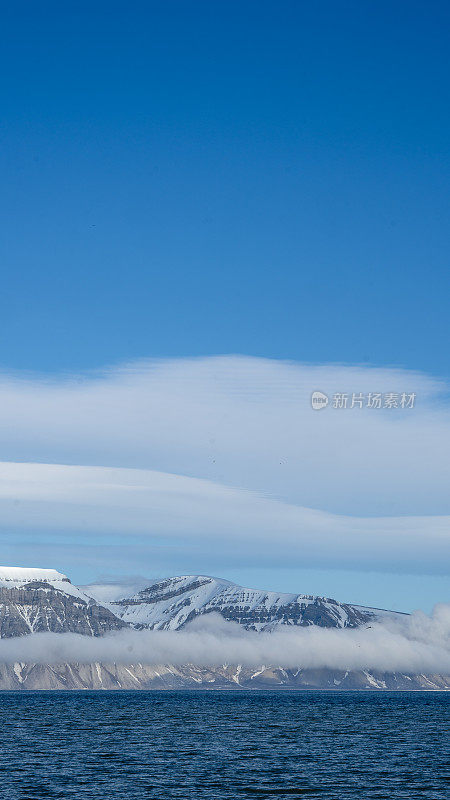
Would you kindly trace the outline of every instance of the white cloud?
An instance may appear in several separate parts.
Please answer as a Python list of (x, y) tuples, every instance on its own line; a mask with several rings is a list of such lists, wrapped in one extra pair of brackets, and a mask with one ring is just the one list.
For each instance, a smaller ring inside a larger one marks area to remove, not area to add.
[[(95, 375), (48, 380), (6, 376), (0, 381), (0, 446), (3, 460), (141, 468), (201, 478), (269, 494), (300, 505), (348, 514), (450, 514), (449, 410), (440, 400), (446, 387), (427, 376), (400, 370), (336, 366), (316, 367), (262, 359), (231, 357), (143, 362)], [(413, 410), (331, 409), (315, 412), (310, 407), (310, 394), (316, 388), (327, 392), (414, 391), (418, 396)]]
[[(4, 375), (0, 382), (0, 481), (0, 527), (5, 530), (113, 533), (160, 537), (214, 547), (217, 554), (233, 547), (243, 557), (306, 565), (408, 570), (417, 573), (448, 570), (450, 497), (450, 427), (445, 385), (427, 376), (396, 369), (336, 366), (316, 366), (232, 356), (212, 358), (143, 362), (86, 376), (53, 378)], [(352, 409), (312, 411), (310, 395), (315, 388), (327, 392), (416, 392), (416, 408), (403, 410)]]
[(367, 518), (338, 515), (299, 506), (246, 490), (229, 487), (201, 479), (144, 470), (1, 462), (0, 467), (0, 513), (3, 526), (11, 530), (19, 528), (64, 532), (89, 531), (106, 534), (136, 534), (151, 538), (179, 539), (221, 552), (237, 550), (257, 563), (272, 558), (303, 565), (334, 565), (342, 568), (356, 566), (366, 569), (395, 569), (413, 572), (445, 572), (449, 569), (450, 517), (403, 517)]
[(272, 664), (287, 668), (327, 668), (343, 670), (369, 669), (393, 672), (450, 674), (450, 606), (439, 605), (431, 618), (419, 613), (398, 623), (376, 624), (366, 629), (325, 629), (314, 626), (307, 628), (283, 627), (271, 633), (257, 633), (243, 630), (238, 624), (224, 622), (218, 615), (211, 615), (181, 631), (123, 631), (100, 638), (80, 636), (76, 634), (39, 633), (32, 636), (0, 640), (0, 662), (51, 663), (75, 662), (80, 663), (100, 662), (126, 664), (173, 664), (220, 665), (225, 663), (255, 666)]

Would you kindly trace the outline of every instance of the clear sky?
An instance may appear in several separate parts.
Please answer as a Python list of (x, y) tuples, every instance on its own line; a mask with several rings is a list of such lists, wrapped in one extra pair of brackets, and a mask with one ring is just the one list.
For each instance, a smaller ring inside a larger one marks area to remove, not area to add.
[(449, 114), (448, 56), (450, 11), (447, 3), (339, 2), (175, 2), (168, 2), (18, 3), (4, 5), (1, 28), (1, 125), (2, 223), (1, 362), (5, 367), (49, 371), (95, 367), (139, 357), (241, 353), (314, 362), (336, 361), (399, 365), (448, 374)]
[[(442, 3), (256, 1), (56, 2), (5, 4), (0, 28), (1, 90), (0, 134), (1, 218), (0, 369), (20, 380), (39, 374), (58, 387), (67, 375), (89, 376), (102, 369), (144, 359), (175, 359), (231, 354), (312, 365), (339, 364), (420, 371), (420, 386), (449, 377), (449, 234), (450, 188), (449, 5)], [(100, 440), (90, 451), (45, 443), (39, 448), (17, 420), (2, 440), (3, 460), (156, 469), (283, 496), (280, 479), (258, 483), (252, 470), (210, 474), (204, 467), (148, 456)], [(440, 578), (394, 578), (378, 564), (378, 577), (370, 584), (366, 565), (322, 573), (316, 560), (306, 572), (261, 566), (253, 575), (244, 558), (240, 566), (228, 564), (226, 576), (282, 588), (284, 583), (363, 602), (387, 594), (391, 603), (411, 607), (419, 595), (427, 605), (442, 595)], [(409, 506), (402, 483), (398, 502), (384, 485), (385, 495), (354, 497), (353, 514), (448, 514), (437, 477), (422, 498), (418, 476)], [(5, 557), (12, 561), (43, 559), (33, 565), (71, 569), (35, 530), (26, 519), (20, 545), (5, 534)], [(333, 513), (352, 514), (350, 496), (340, 504), (331, 488), (319, 496), (309, 486), (305, 493), (285, 491), (285, 499)], [(188, 559), (164, 557), (158, 572), (194, 568), (193, 550)], [(125, 568), (136, 572), (143, 557), (138, 545), (135, 560)], [(222, 435), (229, 411), (208, 438)], [(75, 570), (89, 578), (87, 566), (74, 559)], [(220, 570), (202, 557), (202, 570)], [(437, 427), (448, 432), (447, 416)], [(389, 390), (389, 374), (379, 381)], [(446, 391), (444, 384), (428, 393)]]

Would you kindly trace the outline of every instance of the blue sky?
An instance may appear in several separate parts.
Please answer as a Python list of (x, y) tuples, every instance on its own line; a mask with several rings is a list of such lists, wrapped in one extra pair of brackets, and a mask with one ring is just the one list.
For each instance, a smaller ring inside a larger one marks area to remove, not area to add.
[(49, 371), (97, 367), (137, 357), (240, 353), (315, 362), (388, 363), (447, 375), (449, 162), (448, 7), (446, 3), (344, 3), (195, 2), (16, 4), (4, 9), (2, 23), (2, 234), (1, 363), (7, 367)]
[[(57, 383), (75, 373), (82, 382), (106, 367), (147, 359), (174, 359), (233, 354), (306, 364), (359, 364), (421, 372), (420, 380), (449, 379), (449, 85), (448, 81), (449, 11), (446, 3), (296, 2), (170, 2), (19, 3), (3, 9), (1, 30), (0, 207), (1, 219), (0, 367), (20, 379), (38, 373)], [(317, 564), (290, 570), (260, 565), (258, 574), (243, 560), (241, 566), (228, 565), (226, 577), (308, 589), (364, 602), (387, 594), (392, 605), (444, 599), (438, 577), (395, 577), (379, 569), (369, 588), (368, 571), (320, 570)], [(100, 442), (91, 450), (35, 444), (17, 420), (2, 445), (4, 460), (152, 469), (173, 473), (178, 464)], [(386, 486), (381, 498), (355, 496), (353, 514), (448, 514), (444, 492), (421, 497), (416, 482), (410, 510), (404, 490), (397, 504)], [(59, 551), (24, 521), (24, 540), (5, 536), (5, 552), (11, 564), (40, 548), (46, 564), (91, 577), (73, 555), (76, 539)], [(294, 501), (335, 513), (352, 514), (350, 499), (339, 508), (330, 483), (327, 491), (298, 493)], [(255, 481), (249, 473), (226, 472), (225, 483), (283, 495), (278, 477), (272, 485)], [(195, 569), (192, 556), (165, 556), (156, 571)], [(222, 477), (184, 463), (180, 474), (220, 481)], [(129, 571), (142, 561), (142, 543)], [(203, 571), (218, 570), (202, 556)], [(118, 570), (115, 560), (103, 572)]]

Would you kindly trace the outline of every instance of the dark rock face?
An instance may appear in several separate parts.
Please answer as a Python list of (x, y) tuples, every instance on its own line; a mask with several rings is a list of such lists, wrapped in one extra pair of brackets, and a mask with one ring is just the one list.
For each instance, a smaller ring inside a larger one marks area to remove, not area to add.
[(88, 598), (84, 599), (62, 591), (45, 582), (33, 581), (20, 588), (0, 588), (0, 638), (15, 637), (45, 631), (50, 631), (59, 633), (72, 632), (88, 636), (100, 636), (109, 631), (121, 629), (128, 626), (108, 610)]
[[(144, 589), (139, 592), (139, 600), (136, 600), (137, 603), (142, 602), (155, 604), (161, 601), (166, 601), (182, 595), (208, 585), (211, 579), (207, 578), (192, 580), (187, 587), (174, 587), (173, 579), (170, 578), (159, 582)], [(122, 601), (117, 604), (125, 604), (131, 601)]]
[[(220, 606), (213, 604), (199, 611), (193, 611), (186, 620), (182, 627), (200, 615), (216, 611), (227, 621), (239, 623), (249, 630), (256, 630), (261, 626), (266, 626), (272, 624), (278, 624), (300, 626), (306, 627), (312, 625), (328, 628), (337, 626), (337, 619), (333, 609), (329, 607), (335, 602), (315, 597), (314, 602), (308, 605), (299, 601), (271, 609), (266, 608), (264, 604), (252, 609), (244, 607), (231, 605)], [(373, 619), (373, 615), (356, 609), (348, 605), (334, 603), (346, 614), (345, 627), (357, 627), (368, 622)]]

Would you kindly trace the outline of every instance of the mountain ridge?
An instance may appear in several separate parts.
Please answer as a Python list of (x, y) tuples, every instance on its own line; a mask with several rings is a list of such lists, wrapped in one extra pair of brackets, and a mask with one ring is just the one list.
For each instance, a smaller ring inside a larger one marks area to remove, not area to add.
[[(251, 631), (269, 633), (282, 626), (311, 626), (339, 629), (365, 627), (387, 616), (404, 617), (404, 613), (342, 603), (327, 597), (248, 589), (225, 579), (202, 575), (177, 576), (153, 582), (126, 598), (128, 586), (123, 586), (124, 597), (109, 602), (99, 601), (103, 585), (95, 584), (96, 588), (74, 586), (66, 575), (57, 571), (0, 567), (0, 637), (4, 639), (38, 634), (42, 632), (77, 633), (87, 637), (100, 636), (126, 629), (178, 631), (204, 614), (219, 613), (224, 620), (234, 622)], [(170, 664), (36, 663), (2, 663), (0, 658), (0, 690), (147, 689), (345, 689), (450, 690), (450, 676), (376, 672), (372, 670), (304, 669), (285, 669), (278, 665), (268, 664), (252, 669), (235, 664), (209, 667), (193, 664), (175, 666)]]
[(159, 580), (132, 596), (119, 599), (107, 604), (108, 608), (134, 627), (164, 630), (178, 630), (200, 615), (214, 611), (220, 613), (225, 620), (237, 622), (250, 630), (260, 631), (272, 629), (280, 624), (303, 626), (313, 624), (323, 627), (357, 627), (378, 617), (403, 613), (340, 602), (330, 597), (280, 592), (246, 588), (225, 579), (202, 575), (183, 575)]

